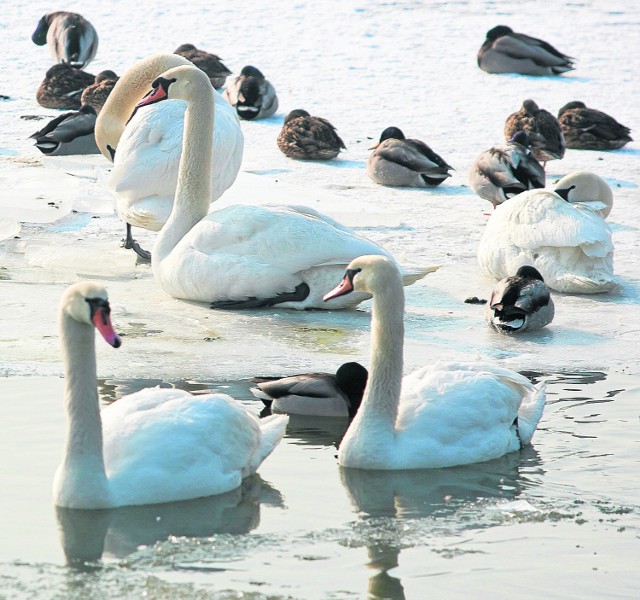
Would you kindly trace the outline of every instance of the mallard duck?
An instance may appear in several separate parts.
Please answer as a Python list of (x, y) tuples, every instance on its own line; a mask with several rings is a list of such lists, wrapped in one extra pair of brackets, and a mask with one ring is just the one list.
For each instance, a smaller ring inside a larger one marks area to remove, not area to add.
[(192, 44), (187, 43), (179, 46), (173, 53), (185, 57), (208, 75), (214, 88), (219, 88), (223, 86), (227, 78), (231, 74), (231, 70), (226, 67), (219, 56), (197, 48)]
[(526, 99), (519, 110), (513, 113), (506, 119), (504, 131), (506, 140), (511, 140), (518, 131), (524, 131), (528, 132), (531, 150), (537, 159), (545, 164), (550, 160), (563, 158), (566, 148), (565, 139), (557, 119), (548, 111), (540, 108), (532, 99)]
[(379, 142), (372, 147), (373, 151), (367, 162), (367, 172), (370, 178), (378, 184), (390, 186), (433, 187), (438, 185), (451, 176), (449, 172), (452, 168), (442, 158), (423, 142), (415, 139), (406, 139), (402, 131), (396, 127), (387, 127), (381, 134)]
[(275, 413), (282, 413), (315, 416), (340, 417), (354, 417), (361, 402), (368, 375), (366, 368), (356, 362), (348, 362), (341, 365), (335, 373), (317, 372), (306, 373), (280, 378), (270, 378), (258, 377), (251, 379), (258, 385), (250, 391)]
[(341, 150), (346, 148), (342, 140), (338, 135), (334, 126), (326, 119), (310, 115), (305, 109), (294, 109), (285, 118), (283, 126), (277, 138), (277, 144), (281, 151), (289, 158), (305, 160), (327, 160), (335, 158)]
[(572, 58), (560, 52), (545, 41), (520, 33), (516, 33), (509, 26), (500, 25), (489, 30), (477, 56), (478, 67), (487, 72), (495, 74), (506, 73), (515, 73), (538, 76), (557, 75), (574, 69)]
[(42, 106), (48, 108), (78, 110), (81, 106), (81, 97), (83, 90), (95, 81), (95, 76), (80, 69), (73, 67), (66, 63), (58, 63), (49, 68), (36, 93), (37, 102)]
[(523, 264), (532, 265), (539, 271), (548, 287), (559, 292), (579, 294), (591, 294), (608, 292), (618, 287), (619, 283), (613, 272), (613, 258), (614, 248), (611, 230), (605, 220), (613, 204), (613, 196), (610, 186), (600, 177), (590, 172), (575, 172), (564, 177), (551, 188), (529, 190), (521, 193), (496, 207), (488, 221), (478, 247), (478, 260), (484, 271), (498, 280), (513, 274)]
[(36, 140), (34, 145), (44, 154), (51, 155), (94, 154), (100, 152), (95, 141), (94, 129), (97, 115), (95, 109), (88, 105), (83, 105), (78, 112), (67, 112), (50, 121), (45, 127), (29, 136)]
[(92, 106), (98, 114), (101, 110), (106, 100), (118, 81), (118, 77), (114, 71), (110, 70), (104, 70), (97, 74), (95, 78), (94, 83), (85, 88), (81, 96), (81, 103)]
[(566, 147), (574, 149), (599, 150), (606, 150), (619, 149), (632, 140), (629, 128), (619, 123), (612, 117), (600, 110), (589, 108), (581, 101), (572, 101), (563, 106), (558, 113), (558, 120), (566, 141)]
[(528, 133), (520, 131), (506, 144), (497, 145), (481, 153), (473, 164), (469, 174), (469, 183), (476, 194), (492, 203), (494, 208), (509, 198), (529, 189), (543, 188), (545, 184), (545, 172), (543, 168), (530, 150)]
[(490, 300), (486, 305), (485, 313), (488, 324), (494, 329), (502, 333), (514, 333), (539, 329), (550, 323), (554, 316), (554, 305), (549, 289), (545, 283), (543, 277), (535, 267), (528, 265), (522, 265), (514, 276), (504, 278), (497, 283), (493, 289)]
[(65, 11), (58, 11), (46, 14), (41, 18), (32, 36), (32, 41), (37, 45), (48, 45), (51, 56), (56, 63), (65, 63), (77, 68), (85, 68), (95, 56), (98, 46), (98, 35), (91, 23), (79, 14)]
[(260, 70), (247, 64), (242, 70), (239, 76), (228, 83), (223, 93), (223, 97), (235, 108), (239, 118), (246, 120), (255, 120), (272, 116), (278, 108), (278, 98), (274, 87), (265, 77)]

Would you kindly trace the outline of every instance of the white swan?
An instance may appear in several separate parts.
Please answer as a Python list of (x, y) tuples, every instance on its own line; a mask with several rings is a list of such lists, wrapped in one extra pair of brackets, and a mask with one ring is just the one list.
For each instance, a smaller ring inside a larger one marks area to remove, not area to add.
[[(116, 212), (128, 226), (126, 247), (131, 247), (139, 253), (139, 246), (132, 240), (130, 225), (154, 231), (160, 230), (170, 214), (177, 183), (179, 159), (182, 147), (185, 102), (168, 102), (138, 110), (131, 116), (137, 103), (148, 90), (152, 81), (170, 67), (192, 63), (185, 58), (174, 54), (161, 54), (148, 57), (132, 65), (118, 81), (98, 117), (96, 124), (96, 140), (102, 153), (113, 161), (113, 169), (106, 183), (116, 200)], [(214, 202), (236, 179), (242, 160), (244, 139), (235, 111), (218, 92), (214, 92), (216, 117), (213, 135), (215, 161), (211, 163), (212, 185), (209, 202)]]
[(328, 299), (358, 291), (373, 294), (371, 357), (368, 381), (360, 408), (340, 444), (338, 458), (340, 466), (368, 469), (406, 469), (447, 467), (491, 460), (530, 443), (545, 404), (544, 386), (535, 387), (523, 376), (504, 368), (481, 364), (441, 363), (420, 369), (403, 379), (404, 293), (398, 269), (392, 261), (382, 256), (362, 256), (351, 262), (341, 283), (324, 297)]
[[(248, 308), (277, 305), (287, 308), (342, 308), (354, 305), (370, 296), (362, 294), (328, 303), (323, 302), (322, 295), (353, 257), (363, 254), (387, 254), (382, 248), (329, 218), (308, 207), (277, 205), (266, 206), (234, 205), (208, 214), (211, 180), (212, 129), (214, 116), (212, 86), (195, 68), (185, 66), (171, 69), (154, 82), (155, 91), (139, 103), (143, 105), (171, 98), (187, 100), (184, 139), (176, 195), (171, 216), (158, 235), (152, 251), (154, 276), (168, 294), (177, 298), (210, 302), (214, 308)], [(438, 267), (405, 270), (405, 284), (413, 283)]]
[(598, 293), (610, 291), (619, 285), (613, 273), (613, 244), (611, 230), (604, 220), (611, 210), (613, 199), (612, 191), (603, 179), (593, 173), (577, 172), (566, 176), (556, 183), (552, 189), (537, 189), (524, 192), (497, 206), (489, 219), (478, 248), (478, 260), (484, 270), (498, 280), (513, 274), (522, 264), (532, 265), (539, 271), (548, 287), (557, 291), (569, 293)]
[(55, 475), (53, 497), (56, 505), (70, 508), (97, 509), (134, 505), (161, 503), (220, 494), (238, 487), (244, 477), (254, 473), (284, 435), (288, 417), (279, 415), (260, 420), (232, 398), (224, 394), (192, 395), (182, 390), (149, 388), (121, 398), (100, 412), (97, 389), (94, 326), (109, 344), (117, 348), (121, 343), (110, 322), (110, 310), (106, 290), (95, 282), (80, 282), (69, 287), (62, 297), (59, 312), (59, 323), (66, 382), (65, 401), (69, 425), (63, 460)]

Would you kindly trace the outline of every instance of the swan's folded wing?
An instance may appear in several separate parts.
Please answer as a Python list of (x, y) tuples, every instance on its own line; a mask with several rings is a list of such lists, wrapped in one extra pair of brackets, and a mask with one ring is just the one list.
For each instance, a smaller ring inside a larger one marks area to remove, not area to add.
[(233, 205), (210, 213), (182, 241), (213, 260), (215, 254), (230, 267), (234, 261), (248, 262), (249, 272), (260, 269), (260, 265), (293, 273), (322, 265), (347, 265), (354, 257), (365, 254), (379, 254), (390, 256), (387, 252), (375, 243), (309, 208), (283, 205)]
[[(585, 254), (595, 257), (609, 255), (613, 250), (611, 230), (601, 216), (588, 209), (581, 210), (552, 193), (540, 198), (539, 202), (528, 201), (527, 191), (500, 205), (487, 223), (494, 225), (498, 230), (503, 229), (503, 233), (509, 237), (511, 243), (521, 248), (532, 250), (542, 247), (580, 247)], [(504, 214), (509, 217), (504, 219)]]

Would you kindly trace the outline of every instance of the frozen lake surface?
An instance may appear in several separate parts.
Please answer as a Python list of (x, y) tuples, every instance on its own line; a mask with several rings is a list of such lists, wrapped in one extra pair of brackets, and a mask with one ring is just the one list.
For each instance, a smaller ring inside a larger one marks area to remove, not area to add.
[[(546, 165), (549, 183), (575, 170), (593, 170), (611, 185), (615, 203), (610, 218), (620, 290), (603, 296), (554, 295), (557, 317), (541, 332), (508, 339), (487, 329), (481, 306), (464, 303), (471, 296), (487, 298), (494, 282), (479, 270), (475, 254), (492, 206), (469, 189), (466, 175), (477, 154), (502, 140), (504, 120), (529, 97), (551, 112), (577, 98), (616, 117), (638, 138), (640, 4), (621, 1), (519, 3), (477, 0), (453, 2), (282, 2), (277, 8), (262, 0), (248, 4), (157, 1), (141, 15), (131, 13), (128, 4), (86, 1), (80, 10), (97, 28), (101, 46), (89, 72), (113, 69), (120, 75), (136, 59), (189, 42), (220, 55), (235, 74), (246, 64), (258, 66), (277, 87), (281, 110), (269, 120), (242, 123), (246, 149), (239, 178), (213, 209), (237, 202), (308, 204), (382, 244), (402, 262), (443, 267), (407, 289), (405, 372), (439, 359), (486, 359), (548, 381), (548, 405), (531, 449), (485, 465), (411, 474), (355, 473), (338, 469), (334, 454), (347, 422), (293, 419), (284, 443), (238, 493), (179, 506), (114, 511), (100, 515), (55, 514), (49, 490), (64, 438), (60, 352), (55, 317), (62, 290), (83, 277), (102, 280), (110, 292), (115, 327), (125, 336), (119, 351), (98, 344), (98, 371), (105, 402), (146, 385), (223, 388), (259, 410), (248, 394), (248, 377), (334, 369), (347, 359), (369, 364), (369, 302), (356, 311), (210, 311), (206, 305), (170, 299), (155, 283), (149, 267), (119, 245), (125, 230), (102, 183), (110, 164), (100, 156), (43, 159), (27, 137), (59, 112), (38, 107), (34, 93), (50, 63), (47, 51), (29, 41), (39, 17), (56, 8), (41, 0), (12, 0), (0, 20), (3, 47), (0, 116), (0, 436), (1, 509), (0, 598), (225, 598), (223, 590), (236, 590), (237, 597), (358, 598), (370, 592), (373, 598), (467, 597), (471, 588), (483, 597), (511, 594), (527, 597), (636, 597), (640, 557), (638, 391), (640, 380), (640, 224), (638, 140), (613, 153), (568, 150), (564, 158)], [(364, 172), (370, 145), (389, 124), (427, 142), (456, 169), (450, 179), (433, 190), (386, 188), (374, 184)], [(541, 37), (576, 58), (576, 71), (557, 78), (488, 75), (478, 69), (474, 58), (487, 30), (498, 23)], [(331, 120), (348, 148), (331, 163), (301, 163), (284, 158), (274, 143), (286, 113), (297, 107)], [(65, 567), (66, 560), (102, 557), (101, 569), (77, 570)], [(149, 248), (155, 234), (141, 232), (137, 237)]]

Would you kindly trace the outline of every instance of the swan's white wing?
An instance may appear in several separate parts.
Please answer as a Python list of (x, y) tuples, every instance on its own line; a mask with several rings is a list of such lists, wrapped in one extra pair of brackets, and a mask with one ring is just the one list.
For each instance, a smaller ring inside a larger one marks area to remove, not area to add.
[[(106, 184), (116, 197), (118, 212), (123, 220), (137, 226), (158, 230), (164, 223), (171, 209), (176, 188), (179, 160), (182, 148), (184, 117), (186, 103), (179, 100), (171, 100), (140, 108), (128, 124), (116, 149), (113, 170)], [(244, 141), (237, 117), (231, 106), (215, 91), (214, 97), (216, 110), (214, 130), (214, 145), (212, 161), (213, 184), (212, 201), (216, 200), (234, 182), (241, 165)]]
[(282, 269), (289, 273), (296, 273), (316, 266), (348, 264), (354, 257), (363, 254), (389, 254), (378, 245), (344, 226), (309, 208), (283, 205), (234, 205), (211, 213), (186, 236), (184, 240), (196, 250), (209, 255), (210, 260), (215, 258), (212, 254), (223, 254), (225, 265), (229, 266), (228, 260), (235, 260), (244, 263), (256, 261), (275, 269)]
[(521, 248), (532, 250), (542, 247), (579, 247), (589, 256), (598, 257), (607, 256), (613, 249), (610, 229), (600, 215), (587, 208), (580, 209), (551, 192), (534, 190), (519, 195), (497, 207), (487, 226), (487, 233), (494, 228), (492, 222), (495, 217), (495, 228), (504, 230), (512, 243)]
[(262, 450), (259, 420), (251, 414), (239, 403), (224, 394), (215, 394), (194, 396), (183, 390), (155, 388), (148, 388), (118, 400), (102, 411), (103, 421), (105, 466), (115, 498), (121, 504), (144, 504), (156, 502), (158, 498), (167, 501), (219, 494), (237, 487), (248, 470), (253, 469)]
[(524, 377), (512, 371), (497, 366), (471, 363), (439, 363), (421, 369), (404, 378), (397, 425), (399, 443), (396, 453), (410, 458), (417, 464), (432, 464), (436, 466), (445, 466), (490, 460), (521, 447), (514, 423), (521, 410), (526, 421), (522, 443), (529, 443), (544, 408), (544, 390), (536, 388)]

